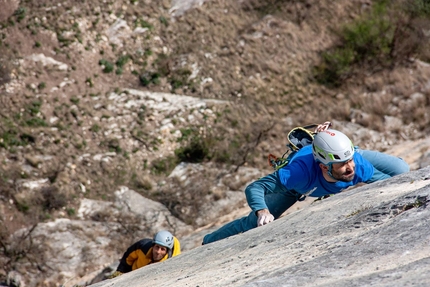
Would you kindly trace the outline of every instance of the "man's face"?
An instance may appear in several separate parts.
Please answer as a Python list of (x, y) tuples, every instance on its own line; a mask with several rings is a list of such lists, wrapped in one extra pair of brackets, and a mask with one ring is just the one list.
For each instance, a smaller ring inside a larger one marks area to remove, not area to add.
[(153, 252), (153, 261), (156, 262), (160, 261), (167, 253), (167, 248), (163, 246), (156, 244), (154, 244), (152, 254)]
[(355, 173), (355, 162), (351, 159), (347, 161), (342, 163), (333, 163), (332, 166), (332, 175), (334, 179), (345, 182), (348, 182), (353, 180)]

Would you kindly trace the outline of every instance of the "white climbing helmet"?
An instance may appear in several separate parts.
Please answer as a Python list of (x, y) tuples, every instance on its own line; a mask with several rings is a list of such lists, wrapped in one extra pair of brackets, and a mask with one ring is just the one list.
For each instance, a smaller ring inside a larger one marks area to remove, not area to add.
[(312, 145), (314, 159), (319, 162), (323, 163), (324, 165), (328, 165), (332, 163), (344, 162), (349, 160), (353, 157), (354, 153), (354, 147), (350, 139), (346, 135), (339, 131), (330, 129), (317, 133), (314, 137)]
[(165, 247), (171, 250), (172, 249), (174, 245), (174, 241), (173, 236), (169, 231), (163, 230), (164, 231), (160, 231), (154, 235), (153, 242), (153, 244), (157, 244)]

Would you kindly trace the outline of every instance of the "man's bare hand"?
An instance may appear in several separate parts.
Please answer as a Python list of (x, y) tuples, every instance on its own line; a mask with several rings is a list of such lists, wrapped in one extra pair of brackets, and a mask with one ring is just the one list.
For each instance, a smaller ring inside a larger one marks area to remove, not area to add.
[(274, 216), (270, 213), (268, 209), (264, 209), (257, 211), (257, 213), (258, 218), (257, 221), (257, 226), (262, 226), (267, 224), (273, 221), (274, 221)]

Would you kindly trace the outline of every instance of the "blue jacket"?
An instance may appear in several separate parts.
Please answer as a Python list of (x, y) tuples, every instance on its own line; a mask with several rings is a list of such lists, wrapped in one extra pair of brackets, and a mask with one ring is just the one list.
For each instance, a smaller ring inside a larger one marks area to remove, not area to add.
[(373, 165), (356, 152), (353, 157), (355, 164), (355, 175), (352, 181), (348, 182), (343, 182), (339, 181), (334, 183), (328, 182), (324, 179), (323, 175), (318, 163), (314, 159), (312, 152), (312, 146), (310, 145), (299, 150), (294, 156), (290, 163), (278, 171), (279, 180), (286, 189), (295, 191), (302, 194), (308, 193), (314, 197), (318, 197), (331, 194), (336, 194), (349, 187), (361, 182), (365, 182), (371, 179), (374, 173), (374, 169)]

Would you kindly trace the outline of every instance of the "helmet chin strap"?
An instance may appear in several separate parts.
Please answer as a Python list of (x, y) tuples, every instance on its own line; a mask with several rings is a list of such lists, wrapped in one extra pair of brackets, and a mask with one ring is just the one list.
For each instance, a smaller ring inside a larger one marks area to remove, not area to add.
[(339, 180), (335, 178), (334, 178), (332, 174), (332, 163), (330, 163), (325, 166), (328, 166), (328, 169), (327, 173), (331, 178), (337, 181)]

